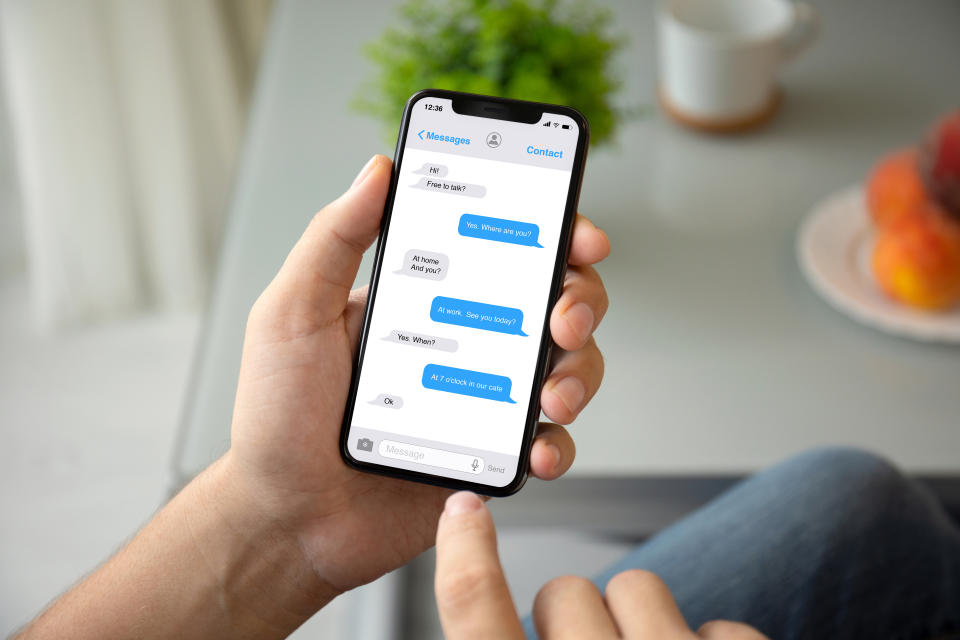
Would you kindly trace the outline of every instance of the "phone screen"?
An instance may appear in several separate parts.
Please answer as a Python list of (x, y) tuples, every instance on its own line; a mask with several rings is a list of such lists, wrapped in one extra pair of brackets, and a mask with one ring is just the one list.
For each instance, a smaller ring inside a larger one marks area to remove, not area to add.
[(397, 182), (389, 221), (381, 240), (381, 260), (367, 321), (353, 403), (347, 410), (345, 448), (355, 461), (495, 487), (504, 487), (516, 479), (530, 413), (538, 407), (537, 373), (554, 276), (565, 265), (567, 208), (580, 184), (574, 170), (581, 128), (568, 114), (544, 112), (538, 122), (519, 122), (455, 112), (452, 99), (426, 96), (411, 104), (399, 164), (394, 168)]

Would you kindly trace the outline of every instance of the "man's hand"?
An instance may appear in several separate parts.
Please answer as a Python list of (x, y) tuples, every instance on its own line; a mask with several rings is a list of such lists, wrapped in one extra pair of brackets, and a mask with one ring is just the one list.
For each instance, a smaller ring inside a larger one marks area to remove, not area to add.
[[(256, 638), (285, 637), (340, 592), (370, 581), (410, 560), (430, 545), (448, 490), (355, 472), (340, 459), (338, 440), (365, 304), (366, 290), (350, 291), (365, 250), (377, 236), (392, 167), (387, 157), (375, 156), (344, 195), (317, 214), (251, 312), (248, 321), (228, 453), (187, 486), (115, 557), (59, 600), (25, 631), (25, 637), (127, 638)], [(607, 299), (600, 278), (590, 265), (603, 259), (610, 249), (606, 236), (583, 217), (577, 220), (564, 290), (551, 316), (550, 330), (559, 349), (541, 396), (542, 409), (553, 421), (570, 423), (598, 389), (603, 373), (602, 357), (591, 336), (606, 311)], [(531, 473), (543, 479), (557, 478), (573, 463), (574, 444), (566, 429), (555, 424), (542, 424), (531, 455)]]
[[(309, 564), (336, 591), (342, 591), (370, 581), (410, 560), (432, 544), (438, 519), (449, 490), (357, 472), (347, 467), (340, 458), (338, 440), (366, 299), (366, 288), (350, 292), (363, 254), (377, 236), (391, 173), (391, 161), (376, 155), (361, 172), (349, 191), (317, 214), (273, 281), (254, 305), (248, 323), (232, 430), (232, 447), (224, 462), (230, 484), (243, 490), (252, 508), (273, 518), (284, 530), (294, 532)], [(577, 218), (568, 274), (550, 322), (551, 335), (560, 348), (540, 398), (544, 413), (563, 425), (572, 421), (599, 388), (604, 362), (591, 336), (607, 309), (607, 298), (600, 277), (590, 265), (603, 259), (610, 251), (607, 237), (583, 217)], [(567, 471), (576, 451), (568, 431), (556, 424), (542, 424), (530, 457), (532, 475), (551, 480)]]
[[(542, 640), (627, 638), (633, 640), (683, 640), (696, 638), (714, 640), (764, 640), (765, 636), (745, 624), (722, 621), (708, 622), (694, 634), (686, 623), (665, 584), (653, 573), (631, 569), (612, 578), (603, 595), (588, 579), (570, 576), (554, 579), (541, 589), (534, 603), (533, 616), (538, 635)], [(467, 491), (449, 496), (439, 523), (436, 542), (437, 558), (435, 587), (438, 609), (447, 640), (476, 639), (521, 640), (524, 634), (498, 559), (496, 533), (489, 512), (477, 496)]]

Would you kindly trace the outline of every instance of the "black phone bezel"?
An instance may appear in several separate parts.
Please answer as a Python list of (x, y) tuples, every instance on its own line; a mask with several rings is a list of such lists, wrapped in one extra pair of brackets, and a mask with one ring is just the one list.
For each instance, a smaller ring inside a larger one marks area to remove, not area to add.
[[(375, 257), (369, 285), (369, 292), (358, 349), (355, 357), (350, 386), (341, 426), (340, 441), (341, 456), (347, 465), (357, 470), (459, 490), (467, 490), (494, 497), (510, 496), (520, 490), (528, 478), (530, 453), (538, 424), (540, 411), (540, 395), (551, 357), (553, 342), (549, 332), (550, 315), (562, 289), (564, 281), (589, 141), (589, 124), (579, 111), (570, 107), (436, 89), (424, 89), (411, 96), (404, 108), (394, 156), (393, 170), (375, 251)], [(455, 113), (536, 124), (545, 112), (567, 115), (578, 125), (579, 132), (556, 259), (536, 367), (516, 473), (511, 482), (501, 487), (357, 460), (349, 451), (348, 439), (369, 329), (369, 323), (379, 282), (386, 236), (389, 228), (399, 178), (396, 168), (401, 166), (413, 106), (423, 99), (431, 97), (450, 99)]]

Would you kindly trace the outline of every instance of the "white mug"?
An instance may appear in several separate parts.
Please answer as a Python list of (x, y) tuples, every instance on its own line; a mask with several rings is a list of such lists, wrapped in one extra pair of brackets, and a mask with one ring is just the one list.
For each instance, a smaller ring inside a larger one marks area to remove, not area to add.
[(702, 129), (717, 130), (744, 128), (760, 122), (774, 113), (780, 101), (776, 78), (779, 67), (809, 45), (820, 29), (817, 11), (807, 3), (784, 0), (662, 0), (658, 12), (658, 65), (661, 103), (669, 114), (682, 122)]

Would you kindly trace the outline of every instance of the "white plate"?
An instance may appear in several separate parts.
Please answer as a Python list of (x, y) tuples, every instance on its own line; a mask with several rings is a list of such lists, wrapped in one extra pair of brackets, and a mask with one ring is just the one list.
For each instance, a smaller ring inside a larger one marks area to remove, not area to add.
[(819, 203), (807, 216), (800, 228), (797, 244), (798, 258), (804, 275), (813, 288), (833, 307), (862, 323), (893, 334), (925, 341), (960, 343), (960, 309), (939, 313), (916, 310), (893, 301), (881, 291), (872, 274), (870, 265), (875, 233), (866, 208), (863, 187), (855, 186), (835, 193)]

